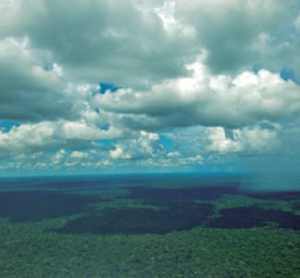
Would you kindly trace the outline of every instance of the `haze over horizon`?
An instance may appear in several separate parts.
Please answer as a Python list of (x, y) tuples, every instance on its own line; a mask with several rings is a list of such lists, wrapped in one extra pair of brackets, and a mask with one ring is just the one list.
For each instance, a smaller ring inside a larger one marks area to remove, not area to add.
[(153, 1), (139, 0), (75, 0), (71, 1), (61, 0), (1, 0), (0, 8), (0, 176), (37, 175), (176, 172), (199, 172), (204, 173), (225, 172), (259, 172), (266, 176), (297, 176), (299, 172), (300, 144), (300, 0), (294, 0), (197, 0), (157, 0)]

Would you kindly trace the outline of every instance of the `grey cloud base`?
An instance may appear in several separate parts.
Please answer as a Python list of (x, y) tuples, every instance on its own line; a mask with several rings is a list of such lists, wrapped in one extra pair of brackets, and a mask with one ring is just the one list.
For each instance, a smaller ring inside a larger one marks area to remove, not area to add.
[[(300, 61), (298, 56), (300, 41), (300, 20), (299, 1), (243, 0), (156, 1), (80, 0), (69, 1), (65, 0), (3, 0), (0, 4), (0, 120), (13, 120), (22, 124), (7, 132), (0, 127), (0, 166), (4, 173), (8, 169), (49, 169), (55, 171), (61, 167), (76, 169), (126, 167), (165, 168), (196, 167), (218, 161), (224, 164), (234, 156), (259, 156), (278, 152), (296, 162), (298, 153), (300, 98)], [(117, 91), (99, 94), (99, 82), (112, 83), (122, 88)], [(280, 72), (288, 67), (292, 80), (281, 79)], [(186, 143), (194, 147), (186, 149)], [(189, 136), (196, 137), (191, 143)]]

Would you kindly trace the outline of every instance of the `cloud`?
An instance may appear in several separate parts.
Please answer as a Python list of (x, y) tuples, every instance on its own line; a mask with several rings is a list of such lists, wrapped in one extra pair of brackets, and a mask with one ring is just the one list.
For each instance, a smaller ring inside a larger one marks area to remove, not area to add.
[(122, 140), (120, 143), (116, 144), (112, 150), (110, 150), (109, 154), (112, 159), (142, 159), (151, 158), (155, 156), (157, 152), (161, 151), (161, 147), (159, 145), (159, 140), (160, 138), (158, 134), (154, 133), (147, 133), (143, 131), (134, 137), (129, 139)]
[[(191, 66), (193, 73), (192, 77), (167, 80), (162, 83), (152, 86), (149, 91), (135, 91), (131, 89), (120, 89), (117, 94), (109, 93), (102, 95), (95, 95), (93, 104), (106, 111), (122, 114), (123, 122), (132, 127), (147, 129), (147, 122), (150, 129), (160, 129), (164, 128), (199, 125), (208, 126), (221, 126), (231, 128), (253, 125), (262, 121), (278, 122), (297, 117), (300, 111), (300, 87), (292, 81), (285, 81), (277, 74), (262, 70), (257, 73), (244, 72), (234, 77), (226, 75), (212, 75), (203, 64), (197, 62)], [(145, 119), (140, 124), (134, 119)]]
[[(59, 1), (37, 0), (32, 1), (28, 4), (18, 0), (10, 0), (3, 4), (3, 10), (4, 25), (2, 36), (22, 37), (26, 35), (30, 38), (34, 47), (50, 52), (59, 64), (63, 64), (66, 75), (77, 80), (93, 82), (103, 81), (108, 82), (115, 82), (123, 86), (145, 86), (149, 83), (183, 74), (185, 70), (182, 66), (194, 51), (189, 47), (190, 39), (188, 34), (184, 35), (169, 34), (164, 28), (163, 23), (153, 6), (149, 8), (144, 5), (139, 5), (139, 1), (119, 1), (115, 0), (105, 1), (86, 1), (76, 0), (72, 2), (72, 9), (68, 1)], [(176, 49), (172, 45), (177, 45)]]
[(79, 159), (88, 158), (89, 154), (87, 153), (77, 151), (73, 151), (70, 156), (72, 158)]
[(300, 11), (299, 14), (294, 23), (297, 30), (300, 31)]
[(206, 63), (213, 73), (224, 73), (239, 72), (248, 68), (255, 63), (266, 62), (261, 60), (263, 58), (256, 47), (262, 33), (274, 33), (283, 25), (288, 23), (291, 19), (295, 18), (297, 9), (297, 1), (293, 0), (286, 3), (279, 0), (223, 0), (211, 1), (207, 0), (191, 1), (176, 1), (175, 15), (184, 23), (194, 27), (197, 34), (199, 46), (204, 47), (208, 52)]
[(112, 128), (105, 130), (101, 130), (97, 127), (89, 124), (83, 121), (76, 122), (64, 121), (59, 121), (57, 122), (42, 122), (35, 124), (24, 124), (18, 127), (14, 127), (8, 132), (0, 131), (0, 144), (1, 156), (14, 155), (21, 153), (19, 152), (28, 153), (32, 153), (42, 151), (52, 151), (62, 147), (76, 149), (88, 149), (93, 147), (93, 141), (114, 139), (123, 137), (122, 131)]
[(29, 40), (27, 37), (21, 39), (7, 38), (0, 40), (0, 69), (1, 73), (0, 80), (0, 117), (9, 120), (17, 120), (38, 121), (46, 119), (53, 120), (61, 118), (66, 118), (70, 119), (75, 118), (78, 114), (73, 104), (64, 92), (64, 85), (60, 75), (62, 75), (60, 66), (52, 61), (50, 52), (31, 48)]
[[(0, 118), (8, 128), (0, 127), (0, 168), (5, 169), (77, 169), (81, 168), (104, 169), (119, 167), (138, 169), (142, 167), (153, 169), (163, 167), (170, 168), (201, 167), (207, 163), (226, 162), (244, 157), (280, 154), (294, 162), (298, 154), (300, 98), (299, 18), (299, 1), (292, 0), (287, 3), (277, 0), (202, 0), (196, 1), (134, 0), (130, 1), (108, 0), (74, 0), (71, 5), (68, 0), (2, 0), (0, 4)], [(105, 90), (105, 86), (114, 88), (113, 92)]]
[(268, 129), (257, 126), (256, 127), (231, 130), (226, 134), (226, 130), (220, 127), (212, 128), (207, 129), (208, 138), (212, 143), (208, 146), (207, 145), (207, 150), (212, 151), (223, 153), (232, 152), (253, 152), (264, 153), (270, 151), (274, 151), (274, 149), (280, 147), (281, 143), (277, 136), (277, 132), (276, 129)]

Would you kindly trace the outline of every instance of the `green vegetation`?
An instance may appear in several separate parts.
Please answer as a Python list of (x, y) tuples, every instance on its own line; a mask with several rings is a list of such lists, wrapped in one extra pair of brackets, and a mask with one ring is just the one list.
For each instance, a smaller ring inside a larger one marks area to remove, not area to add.
[[(71, 189), (42, 190), (36, 186), (30, 190), (35, 193), (28, 197), (29, 187), (25, 191), (21, 188), (3, 191), (0, 200), (9, 197), (11, 202), (18, 198), (20, 215), (16, 218), (16, 212), (10, 205), (0, 205), (0, 278), (95, 277), (113, 278), (124, 277), (160, 277), (239, 278), (300, 278), (300, 240), (299, 225), (295, 222), (299, 214), (299, 199), (287, 200), (256, 198), (241, 194), (231, 194), (226, 190), (216, 191), (192, 189), (181, 189), (177, 186), (169, 192), (137, 187), (85, 190), (81, 188)], [(79, 219), (91, 219), (90, 224), (96, 221), (101, 229), (91, 233), (88, 226), (81, 232), (67, 228), (72, 223), (86, 224)], [(232, 228), (227, 221), (231, 213), (237, 216), (232, 223), (243, 224), (244, 218), (253, 217), (246, 223), (249, 227), (244, 229)], [(40, 197), (44, 200), (45, 192), (51, 192), (49, 202), (41, 202)], [(113, 229), (108, 229), (104, 234), (103, 229), (115, 220)], [(293, 229), (281, 228), (279, 224), (284, 225), (290, 219), (288, 223)], [(51, 206), (58, 206), (62, 211), (53, 213)], [(214, 223), (221, 223), (224, 228), (212, 228)], [(27, 209), (20, 207), (27, 204), (28, 198), (32, 205)], [(77, 202), (70, 208), (70, 202)], [(38, 209), (41, 214), (33, 214)]]
[(1, 277), (121, 277), (218, 277), (222, 278), (231, 277), (272, 277), (288, 278), (299, 277), (300, 273), (300, 238), (298, 233), (290, 230), (280, 230), (272, 228), (254, 228), (246, 230), (232, 230), (201, 228), (196, 228), (190, 231), (175, 232), (164, 235), (151, 234), (130, 236), (114, 235), (64, 235), (55, 233), (45, 232), (43, 229), (58, 226), (64, 222), (48, 220), (40, 223), (15, 224), (11, 225), (6, 222), (1, 222), (0, 261)]

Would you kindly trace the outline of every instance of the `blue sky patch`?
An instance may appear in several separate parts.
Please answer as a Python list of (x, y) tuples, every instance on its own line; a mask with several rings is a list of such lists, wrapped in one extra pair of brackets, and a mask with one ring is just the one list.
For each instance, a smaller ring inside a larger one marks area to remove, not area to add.
[(298, 83), (298, 81), (295, 75), (295, 74), (294, 70), (288, 67), (284, 67), (281, 71), (280, 74), (281, 78), (287, 81), (290, 80), (294, 81), (294, 82)]
[(113, 139), (100, 139), (102, 140), (97, 140), (93, 142), (98, 143), (102, 145), (103, 146), (109, 146), (113, 144), (117, 143), (117, 140)]
[(0, 130), (5, 132), (9, 132), (12, 128), (16, 126), (20, 126), (20, 123), (15, 121), (0, 120)]
[(117, 86), (112, 83), (101, 82), (99, 83), (100, 87), (100, 92), (101, 94), (105, 94), (106, 91), (109, 90), (112, 92), (115, 92), (121, 88), (122, 87)]
[(261, 64), (256, 64), (252, 66), (252, 69), (255, 74), (256, 74), (261, 70), (263, 69), (263, 65)]
[(161, 145), (163, 145), (168, 152), (172, 152), (176, 151), (173, 145), (173, 144), (172, 140), (168, 138), (164, 135), (160, 135), (160, 139)]
[(110, 125), (108, 124), (103, 126), (102, 125), (101, 130), (103, 130), (108, 131), (110, 127)]

